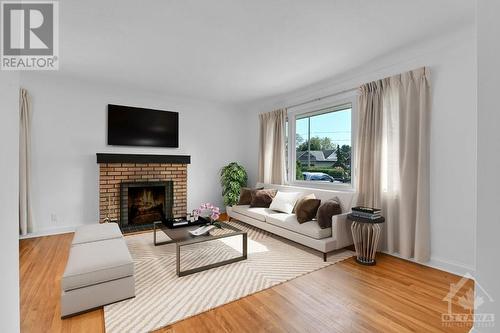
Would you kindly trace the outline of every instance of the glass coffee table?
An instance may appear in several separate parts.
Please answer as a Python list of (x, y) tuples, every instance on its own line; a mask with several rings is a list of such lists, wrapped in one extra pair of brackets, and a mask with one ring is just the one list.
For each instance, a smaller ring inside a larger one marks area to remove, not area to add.
[[(153, 233), (154, 246), (176, 243), (176, 274), (180, 277), (207, 270), (247, 259), (247, 233), (229, 224), (220, 221), (221, 228), (213, 228), (207, 235), (197, 236), (192, 236), (189, 232), (190, 230), (194, 230), (200, 227), (199, 225), (173, 228), (169, 228), (163, 222), (155, 222)], [(242, 255), (232, 258), (185, 270), (181, 270), (181, 248), (190, 245), (203, 243), (225, 238), (233, 237), (241, 235), (242, 243)], [(157, 242), (157, 232), (163, 232), (170, 240)]]

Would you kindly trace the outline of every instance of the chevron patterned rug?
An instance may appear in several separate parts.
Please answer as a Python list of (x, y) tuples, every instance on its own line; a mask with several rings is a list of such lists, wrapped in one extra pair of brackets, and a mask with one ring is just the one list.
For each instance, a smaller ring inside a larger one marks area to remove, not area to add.
[[(109, 305), (104, 307), (105, 324), (106, 332), (148, 332), (165, 326), (251, 294), (260, 291), (351, 257), (354, 253), (350, 251), (341, 251), (329, 255), (328, 262), (323, 262), (322, 257), (319, 253), (283, 239), (266, 232), (241, 223), (231, 222), (235, 226), (248, 232), (248, 259), (184, 277), (177, 277), (175, 267), (175, 244), (170, 244), (154, 247), (153, 242), (153, 234), (149, 233), (127, 236), (126, 240), (135, 265), (136, 298)], [(183, 247), (181, 254), (182, 270), (241, 255), (241, 235), (205, 243)]]

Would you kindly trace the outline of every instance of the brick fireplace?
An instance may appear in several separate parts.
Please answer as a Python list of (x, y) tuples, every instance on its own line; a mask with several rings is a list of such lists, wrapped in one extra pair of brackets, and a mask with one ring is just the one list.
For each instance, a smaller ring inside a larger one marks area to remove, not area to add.
[(167, 216), (170, 210), (173, 217), (181, 217), (186, 215), (187, 209), (187, 166), (190, 162), (190, 156), (168, 155), (142, 155), (120, 154), (97, 154), (97, 162), (99, 165), (99, 221), (103, 222), (106, 217), (117, 220), (122, 225), (121, 220), (125, 216), (120, 206), (123, 201), (121, 197), (124, 187), (128, 188), (135, 183), (148, 188), (148, 183), (152, 185), (167, 183), (172, 184), (171, 192), (174, 199), (167, 208)]

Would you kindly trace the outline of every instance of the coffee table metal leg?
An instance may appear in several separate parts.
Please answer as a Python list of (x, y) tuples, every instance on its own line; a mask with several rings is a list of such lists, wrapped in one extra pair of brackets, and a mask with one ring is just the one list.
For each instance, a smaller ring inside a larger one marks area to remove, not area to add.
[(180, 246), (177, 242), (176, 244), (176, 270), (177, 276), (180, 276)]
[(154, 246), (157, 246), (156, 237), (156, 225), (157, 224), (153, 223), (153, 234), (154, 242)]
[(245, 232), (242, 236), (243, 257), (245, 259), (247, 259), (247, 235)]

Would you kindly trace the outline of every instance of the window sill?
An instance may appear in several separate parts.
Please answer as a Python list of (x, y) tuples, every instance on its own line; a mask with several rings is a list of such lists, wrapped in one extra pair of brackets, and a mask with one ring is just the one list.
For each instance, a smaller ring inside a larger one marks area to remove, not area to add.
[(330, 190), (342, 192), (355, 192), (355, 187), (354, 189), (353, 184), (336, 184), (328, 183), (326, 182), (322, 183), (311, 181), (294, 181), (290, 182), (287, 182), (286, 185), (291, 186), (302, 187), (306, 188), (319, 189)]

